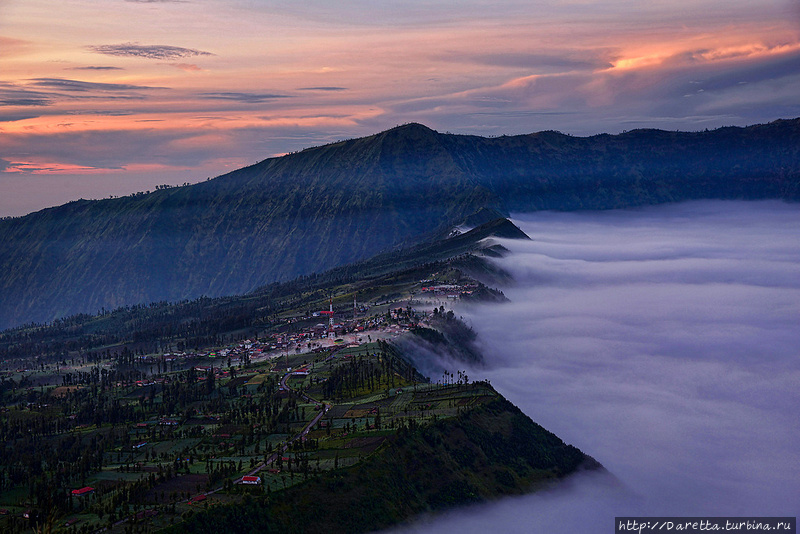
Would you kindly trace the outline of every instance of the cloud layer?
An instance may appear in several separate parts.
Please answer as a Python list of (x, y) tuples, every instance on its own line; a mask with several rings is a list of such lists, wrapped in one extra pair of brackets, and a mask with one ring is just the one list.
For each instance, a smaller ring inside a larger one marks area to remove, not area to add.
[(673, 516), (795, 516), (800, 508), (800, 426), (796, 417), (800, 406), (800, 328), (800, 206), (772, 202), (719, 202), (691, 203), (627, 211), (570, 214), (548, 213), (520, 216), (517, 222), (534, 240), (528, 243), (506, 242), (515, 253), (499, 263), (514, 274), (519, 285), (503, 289), (513, 303), (463, 310), (482, 340), (490, 370), (471, 369), (470, 376), (486, 376), (495, 387), (539, 423), (602, 462), (624, 484), (624, 491), (599, 478), (582, 479), (553, 494), (526, 497), (447, 516), (405, 530), (409, 532), (610, 532), (615, 515)]

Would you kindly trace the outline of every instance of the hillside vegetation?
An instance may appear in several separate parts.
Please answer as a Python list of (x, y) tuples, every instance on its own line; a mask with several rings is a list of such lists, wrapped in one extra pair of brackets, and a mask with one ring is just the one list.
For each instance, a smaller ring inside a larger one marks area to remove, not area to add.
[(351, 468), (328, 472), (267, 499), (250, 499), (241, 504), (217, 507), (207, 512), (197, 514), (171, 532), (216, 533), (222, 531), (232, 534), (252, 532), (254, 528), (261, 533), (348, 533), (372, 532), (412, 518), (422, 513), (440, 511), (454, 506), (480, 502), (504, 496), (521, 494), (545, 486), (581, 469), (602, 470), (599, 463), (532, 421), (508, 401), (498, 396), (453, 418), (444, 419), (432, 425), (409, 430), (404, 428), (378, 452)]
[(97, 201), (81, 200), (0, 223), (0, 328), (126, 305), (242, 293), (271, 282), (286, 280), (361, 260), (402, 245), (408, 246), (442, 233), (478, 212), (474, 225), (511, 212), (544, 209), (604, 209), (701, 198), (780, 198), (797, 200), (800, 194), (800, 118), (757, 126), (691, 133), (638, 130), (614, 136), (573, 137), (553, 132), (494, 138), (441, 134), (417, 124), (402, 126), (376, 135), (324, 146), (268, 160), (198, 184)]
[[(348, 295), (335, 298), (336, 310), (351, 306), (353, 292), (364, 302), (386, 301), (389, 294), (396, 293), (399, 286), (423, 279), (432, 271), (445, 268), (492, 284), (509, 276), (485, 259), (503, 253), (504, 249), (490, 238), (530, 239), (507, 219), (497, 219), (459, 235), (380, 255), (364, 261), (338, 267), (322, 273), (264, 286), (246, 295), (196, 299), (174, 303), (163, 301), (147, 305), (125, 306), (95, 314), (77, 314), (55, 320), (47, 325), (27, 325), (0, 332), (0, 361), (26, 361), (29, 365), (60, 359), (69, 354), (104, 353), (121, 355), (139, 351), (158, 351), (160, 347), (173, 346), (180, 351), (219, 343), (240, 335), (255, 335), (283, 322), (279, 315), (289, 308), (305, 311), (324, 309), (331, 294)], [(499, 300), (501, 296), (481, 283), (470, 297), (481, 300)]]
[(504, 218), (449, 238), (362, 263), (268, 287), (244, 296), (124, 308), (94, 316), (77, 315), (48, 326), (17, 328), (0, 334), (0, 532), (62, 532), (66, 534), (174, 531), (287, 532), (366, 532), (415, 518), (418, 514), (541, 489), (583, 468), (603, 472), (599, 463), (533, 422), (484, 381), (469, 379), (482, 361), (474, 331), (450, 309), (456, 301), (503, 301), (506, 297), (469, 276), (462, 268), (497, 275), (482, 253), (503, 254), (496, 236), (523, 238), (527, 236)]

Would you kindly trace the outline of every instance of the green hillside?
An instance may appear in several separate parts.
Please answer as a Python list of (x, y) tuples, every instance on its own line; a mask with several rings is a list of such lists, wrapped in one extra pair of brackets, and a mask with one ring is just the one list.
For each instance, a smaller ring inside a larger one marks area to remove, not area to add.
[(49, 532), (155, 532), (161, 530), (250, 532), (253, 524), (259, 532), (367, 532), (450, 507), (530, 492), (556, 483), (580, 469), (604, 470), (596, 461), (533, 422), (486, 383), (451, 365), (473, 369), (483, 362), (473, 329), (455, 317), (452, 302), (503, 301), (506, 297), (466, 274), (468, 269), (490, 277), (502, 275), (485, 256), (505, 253), (499, 238), (528, 238), (508, 220), (498, 219), (453, 236), (289, 282), (272, 284), (247, 295), (128, 307), (96, 315), (75, 315), (44, 326), (19, 327), (0, 334), (0, 531), (12, 533)]
[(458, 505), (478, 503), (504, 496), (521, 494), (541, 488), (581, 469), (602, 470), (599, 463), (532, 421), (516, 407), (502, 397), (495, 396), (481, 404), (464, 411), (457, 417), (444, 419), (430, 426), (410, 430), (404, 428), (377, 452), (354, 467), (330, 472), (284, 491), (269, 499), (250, 499), (241, 504), (219, 507), (193, 515), (187, 522), (167, 532), (217, 533), (223, 530), (232, 534), (253, 532), (270, 533), (348, 533), (372, 532), (413, 518), (423, 513), (439, 511)]

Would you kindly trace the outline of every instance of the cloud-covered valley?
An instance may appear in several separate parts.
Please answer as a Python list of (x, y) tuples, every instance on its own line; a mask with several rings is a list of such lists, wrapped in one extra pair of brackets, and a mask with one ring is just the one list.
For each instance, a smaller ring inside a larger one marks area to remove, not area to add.
[(796, 516), (800, 508), (800, 427), (797, 416), (800, 398), (800, 206), (775, 202), (733, 202), (713, 201), (622, 211), (520, 215), (516, 221), (534, 241), (505, 243), (514, 253), (499, 263), (514, 275), (518, 285), (503, 289), (512, 303), (459, 310), (479, 334), (488, 368), (470, 370), (470, 376), (488, 378), (495, 387), (539, 423), (602, 462), (622, 485), (600, 477), (581, 478), (551, 493), (528, 496), (451, 514), (406, 528), (412, 532), (611, 532), (614, 516)]

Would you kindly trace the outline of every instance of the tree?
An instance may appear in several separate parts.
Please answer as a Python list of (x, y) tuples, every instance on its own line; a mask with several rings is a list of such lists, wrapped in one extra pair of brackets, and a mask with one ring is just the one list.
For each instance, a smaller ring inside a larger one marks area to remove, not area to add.
[(215, 388), (215, 376), (213, 366), (207, 371), (206, 378), (206, 391), (208, 395), (213, 392)]

